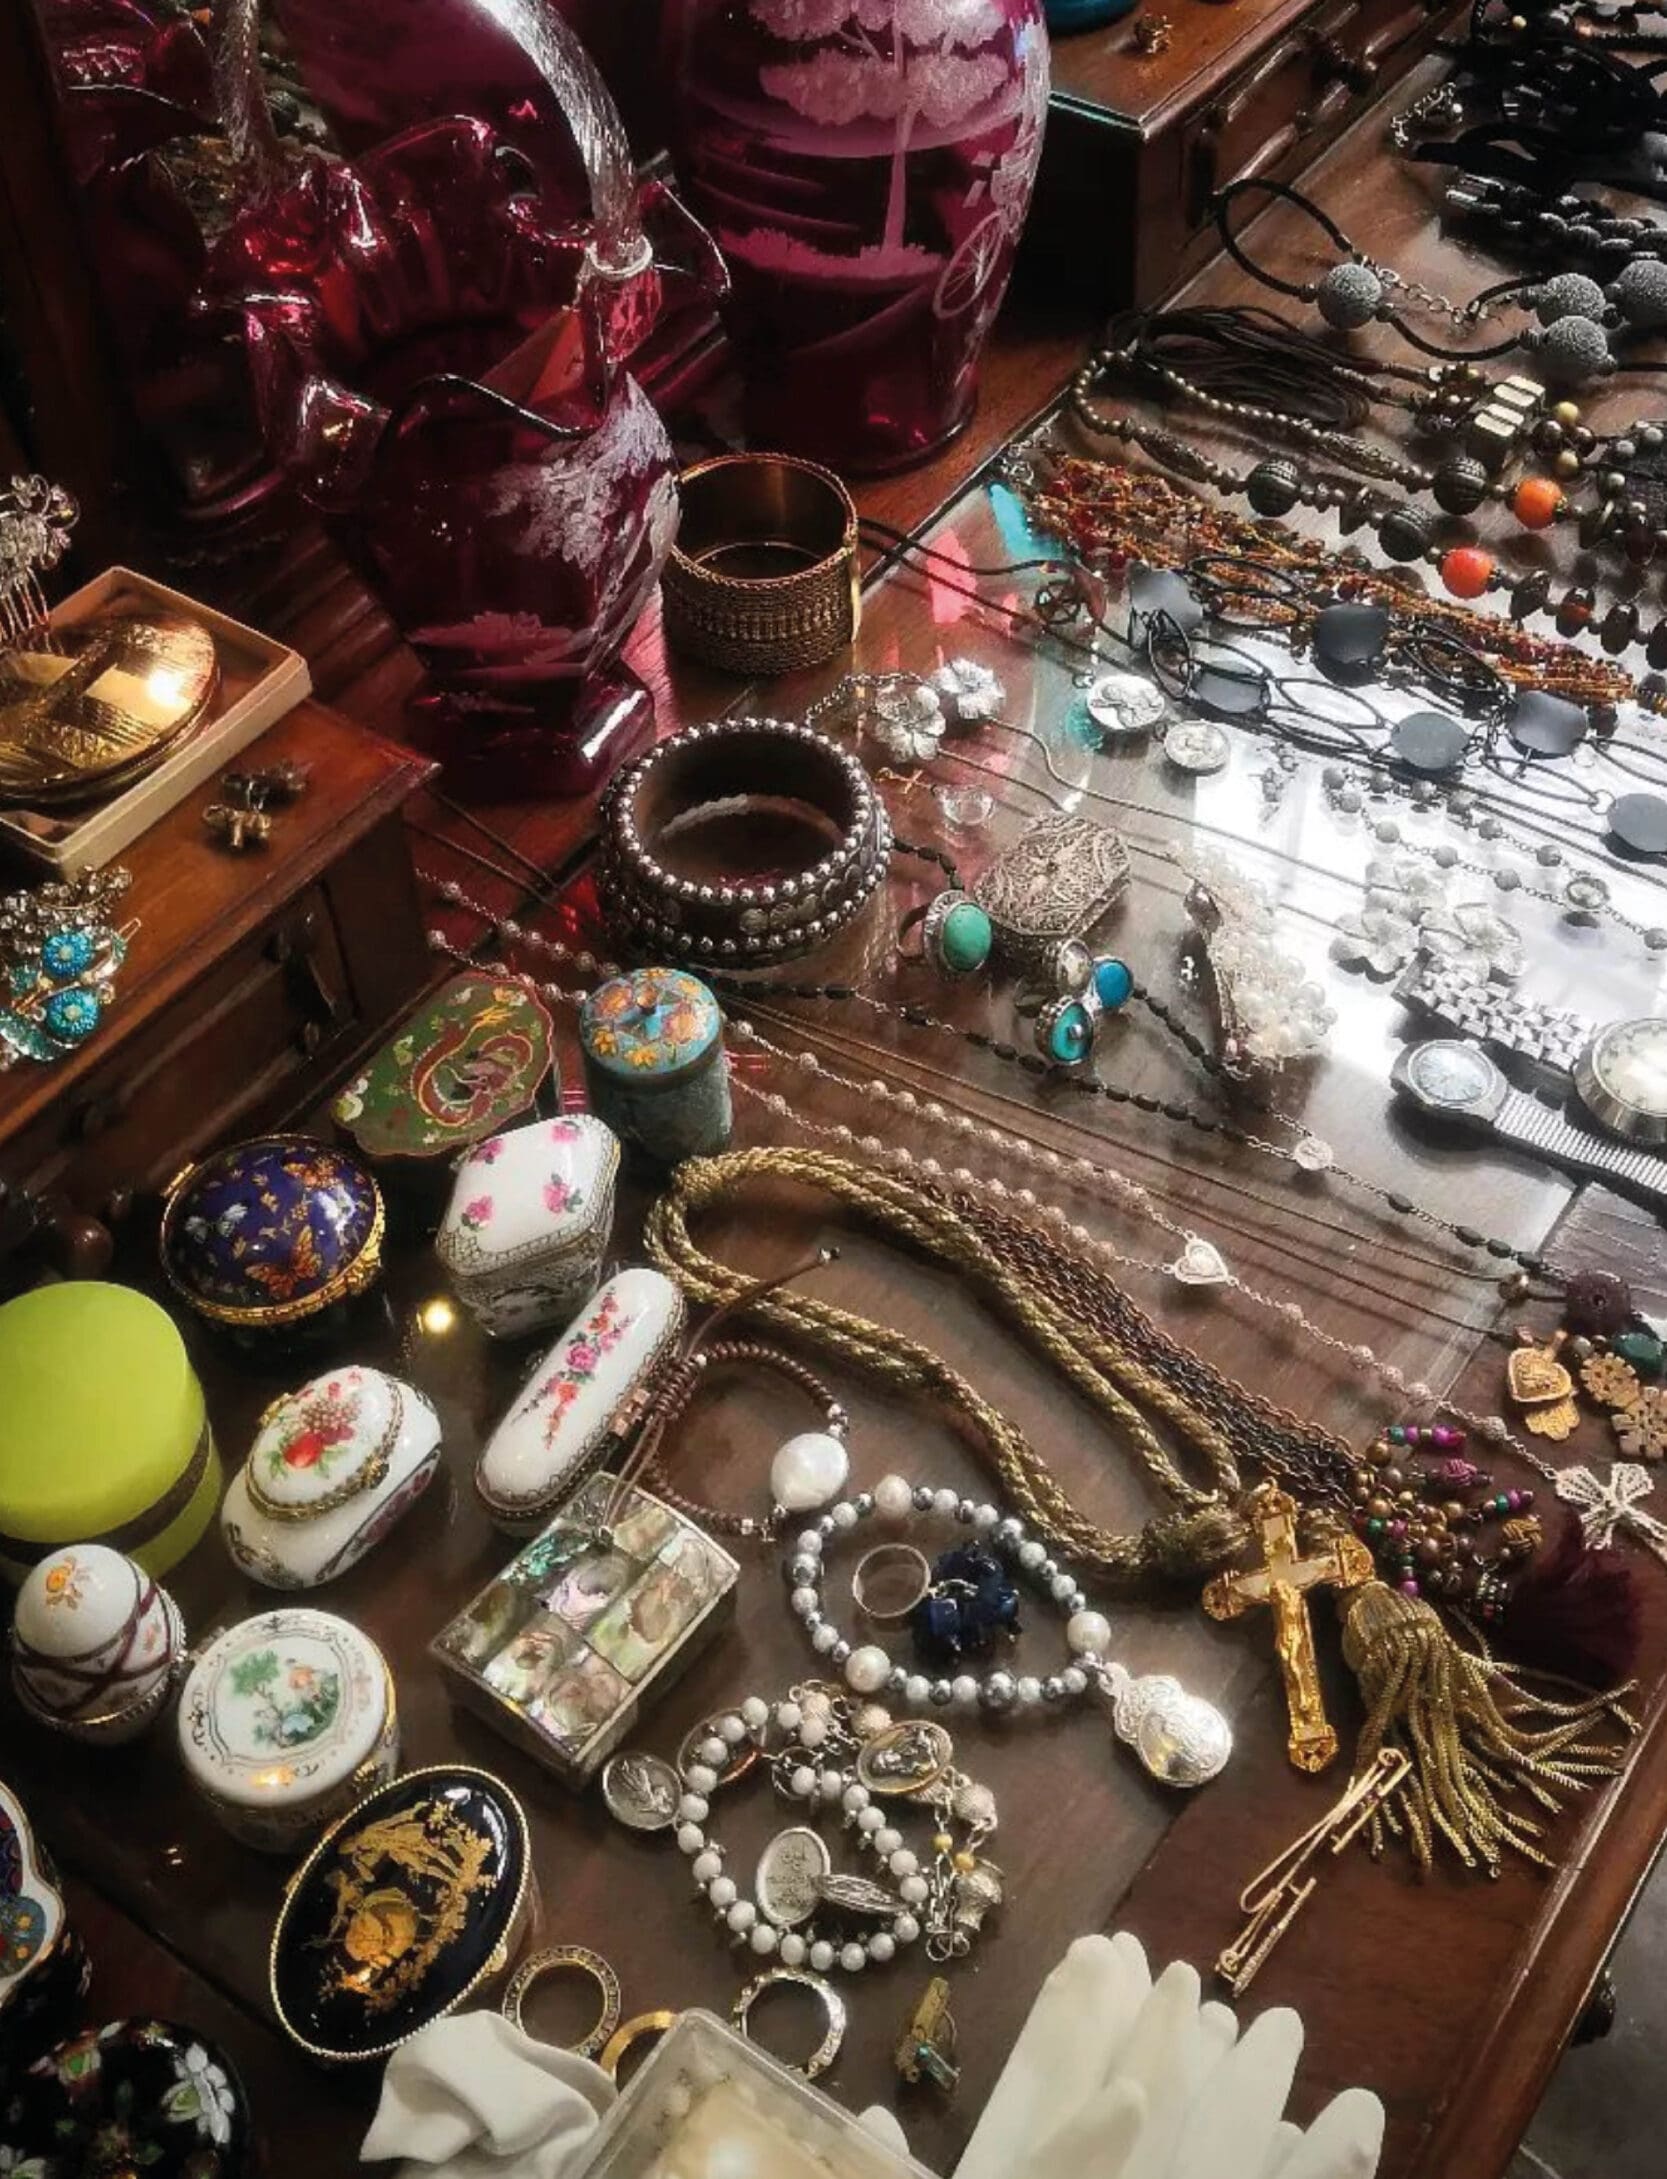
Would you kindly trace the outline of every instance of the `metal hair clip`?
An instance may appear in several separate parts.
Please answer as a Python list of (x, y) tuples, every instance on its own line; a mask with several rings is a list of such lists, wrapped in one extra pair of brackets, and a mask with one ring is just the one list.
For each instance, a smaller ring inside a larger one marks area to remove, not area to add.
[(1318, 1876), (1302, 1874), (1310, 1860), (1323, 1849), (1339, 1854), (1403, 1783), (1412, 1768), (1408, 1756), (1398, 1749), (1383, 1748), (1366, 1773), (1351, 1780), (1337, 1804), (1252, 1879), (1240, 1896), (1239, 1907), (1249, 1918), (1239, 1936), (1220, 1953), (1214, 1970), (1237, 1998), (1243, 1994), (1316, 1887)]

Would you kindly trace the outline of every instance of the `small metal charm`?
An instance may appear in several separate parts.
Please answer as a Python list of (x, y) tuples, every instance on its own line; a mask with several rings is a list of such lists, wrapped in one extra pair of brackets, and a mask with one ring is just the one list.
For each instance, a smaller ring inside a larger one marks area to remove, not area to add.
[(1151, 682), (1134, 673), (1115, 669), (1100, 674), (1084, 692), (1083, 703), (1089, 717), (1106, 737), (1131, 740), (1150, 731), (1164, 718), (1166, 707), (1163, 696)]
[[(754, 1895), (761, 1913), (778, 1929), (792, 1929), (811, 1919), (821, 1901), (830, 1866), (829, 1850), (819, 1835), (808, 1827), (798, 1826), (780, 1832), (764, 1847), (755, 1872)], [(888, 1893), (888, 1913), (901, 1912), (899, 1902)]]
[(254, 771), (227, 770), (220, 783), (224, 798), (205, 807), (202, 821), (231, 852), (242, 852), (267, 845), (272, 831), (272, 810), (292, 804), (305, 793), (310, 780), (306, 767), (287, 761)]
[(601, 1792), (611, 1814), (626, 1827), (648, 1833), (668, 1829), (675, 1821), (683, 1784), (672, 1765), (653, 1755), (634, 1752), (612, 1756), (602, 1771)]
[(896, 1892), (868, 1878), (831, 1871), (818, 1877), (815, 1886), (815, 1903), (828, 1906), (842, 1913), (891, 1921), (904, 1911), (903, 1903)]
[(926, 1792), (944, 1776), (953, 1760), (954, 1748), (950, 1732), (932, 1720), (900, 1720), (869, 1739), (857, 1754), (856, 1767), (859, 1781), (871, 1792), (886, 1795), (914, 1795)]
[(1190, 1694), (1170, 1675), (1131, 1676), (1122, 1666), (1106, 1666), (1101, 1684), (1111, 1701), (1116, 1736), (1132, 1747), (1150, 1774), (1161, 1783), (1189, 1790), (1219, 1775), (1231, 1752), (1232, 1734), (1226, 1720), (1211, 1704)]
[(1162, 750), (1165, 760), (1179, 771), (1198, 777), (1213, 774), (1226, 767), (1230, 757), (1230, 743), (1223, 729), (1209, 720), (1176, 721), (1163, 737)]
[(902, 2080), (912, 2085), (925, 2081), (946, 2094), (953, 2090), (961, 2076), (957, 2058), (957, 2030), (949, 2002), (949, 1986), (943, 1977), (932, 1977), (914, 2010), (894, 2052), (894, 2065)]

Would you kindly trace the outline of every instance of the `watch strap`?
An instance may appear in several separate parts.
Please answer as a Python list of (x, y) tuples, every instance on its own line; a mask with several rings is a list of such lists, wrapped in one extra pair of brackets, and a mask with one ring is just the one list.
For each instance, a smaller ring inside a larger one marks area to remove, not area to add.
[(1395, 996), (1450, 1034), (1474, 1038), (1497, 1051), (1518, 1055), (1557, 1070), (1570, 1070), (1595, 1033), (1593, 1025), (1577, 1014), (1525, 1001), (1514, 990), (1421, 951), (1403, 971), (1394, 985)]
[(1494, 1121), (1495, 1130), (1502, 1139), (1533, 1150), (1557, 1164), (1659, 1199), (1667, 1198), (1667, 1159), (1657, 1152), (1640, 1149), (1575, 1127), (1559, 1111), (1514, 1088), (1507, 1093)]

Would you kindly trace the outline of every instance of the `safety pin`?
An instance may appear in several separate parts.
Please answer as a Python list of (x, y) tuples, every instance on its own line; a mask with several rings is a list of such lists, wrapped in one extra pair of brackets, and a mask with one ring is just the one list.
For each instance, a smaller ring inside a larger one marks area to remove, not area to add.
[(1338, 1855), (1401, 1785), (1411, 1770), (1410, 1758), (1398, 1749), (1382, 1748), (1367, 1771), (1352, 1780), (1334, 1806), (1251, 1880), (1239, 1897), (1240, 1911), (1250, 1918), (1236, 1939), (1221, 1951), (1214, 1970), (1236, 1997), (1242, 1995), (1314, 1890), (1318, 1877), (1301, 1875), (1307, 1863), (1324, 1848)]

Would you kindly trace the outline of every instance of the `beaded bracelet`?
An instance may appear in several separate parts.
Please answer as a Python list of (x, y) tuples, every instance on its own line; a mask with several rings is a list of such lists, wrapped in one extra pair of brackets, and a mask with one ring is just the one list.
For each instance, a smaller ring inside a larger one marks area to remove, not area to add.
[[(1019, 1521), (990, 1504), (888, 1474), (870, 1491), (837, 1502), (799, 1535), (785, 1567), (791, 1603), (817, 1653), (841, 1671), (859, 1697), (886, 1693), (913, 1709), (954, 1707), (993, 1714), (1074, 1704), (1093, 1689), (1109, 1702), (1116, 1736), (1131, 1746), (1154, 1779), (1185, 1788), (1206, 1782), (1220, 1771), (1231, 1750), (1231, 1731), (1221, 1714), (1166, 1675), (1133, 1676), (1104, 1654), (1112, 1633), (1105, 1616), (1089, 1609), (1081, 1589)], [(994, 1669), (981, 1676), (966, 1671), (932, 1677), (895, 1664), (877, 1643), (853, 1647), (823, 1610), (821, 1579), (826, 1541), (875, 1516), (894, 1523), (913, 1513), (933, 1513), (971, 1530), (999, 1560), (1009, 1562), (1046, 1593), (1066, 1617), (1065, 1638), (1072, 1662), (1045, 1678)]]

